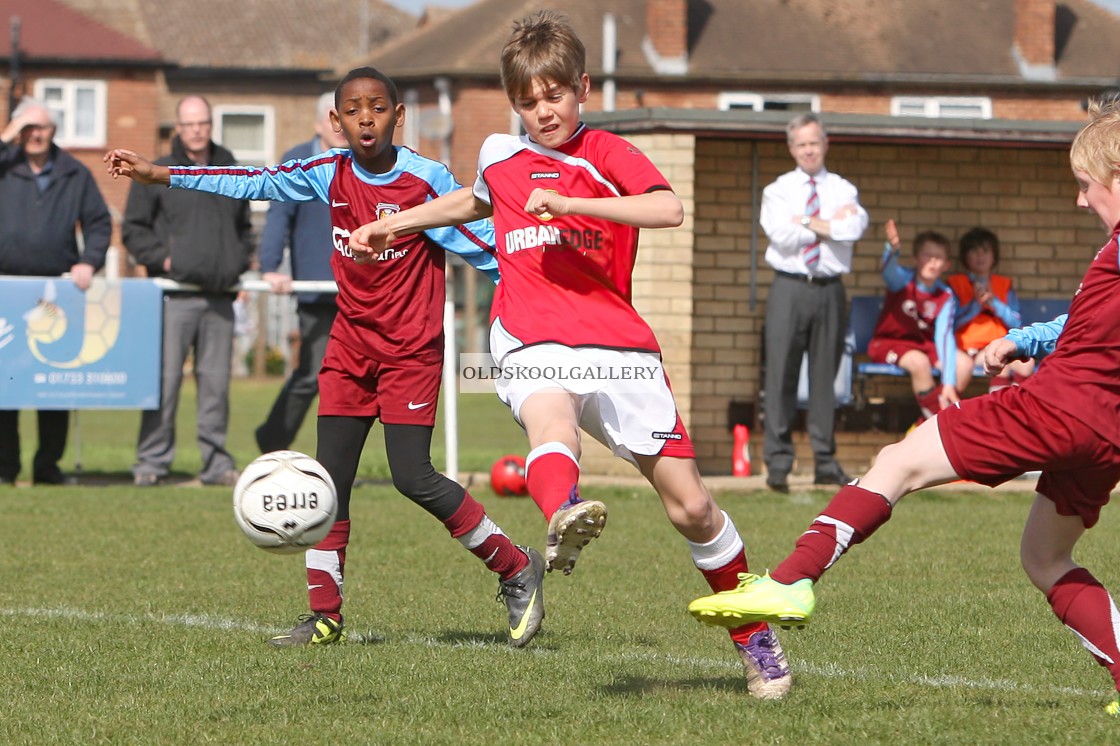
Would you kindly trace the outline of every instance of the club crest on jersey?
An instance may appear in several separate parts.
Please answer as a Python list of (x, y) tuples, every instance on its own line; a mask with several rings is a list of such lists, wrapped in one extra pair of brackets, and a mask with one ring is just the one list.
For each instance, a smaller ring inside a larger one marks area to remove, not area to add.
[(382, 203), (378, 203), (376, 206), (376, 215), (378, 220), (384, 219), (394, 214), (399, 213), (401, 209), (398, 204)]

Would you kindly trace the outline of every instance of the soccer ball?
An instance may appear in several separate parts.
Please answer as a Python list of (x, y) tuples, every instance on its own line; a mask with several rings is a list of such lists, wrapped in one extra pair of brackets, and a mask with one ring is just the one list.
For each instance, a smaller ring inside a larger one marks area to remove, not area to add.
[(526, 496), (528, 492), (525, 475), (526, 471), (525, 460), (517, 455), (510, 454), (502, 457), (495, 462), (490, 473), (490, 479), (491, 487), (497, 495), (505, 497), (512, 496)]
[(233, 491), (234, 516), (238, 525), (252, 543), (266, 550), (279, 553), (297, 553), (314, 546), (327, 536), (337, 516), (337, 495), (332, 479), (324, 467), (313, 458), (297, 451), (277, 451), (260, 455), (244, 469)]

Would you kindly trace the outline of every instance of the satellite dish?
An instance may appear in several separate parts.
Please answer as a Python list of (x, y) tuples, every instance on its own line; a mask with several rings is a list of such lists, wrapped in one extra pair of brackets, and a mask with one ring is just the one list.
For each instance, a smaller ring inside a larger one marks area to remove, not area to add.
[(419, 120), (419, 130), (422, 137), (434, 140), (441, 140), (450, 136), (454, 128), (452, 117), (435, 108), (428, 108), (420, 113)]

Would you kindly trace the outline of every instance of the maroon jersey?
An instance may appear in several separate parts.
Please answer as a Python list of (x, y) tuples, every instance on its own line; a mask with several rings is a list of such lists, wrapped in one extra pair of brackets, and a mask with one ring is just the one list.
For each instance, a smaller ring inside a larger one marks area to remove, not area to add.
[(1103, 437), (1120, 448), (1120, 275), (1117, 230), (1091, 263), (1071, 304), (1068, 317), (1060, 335), (1055, 349), (1022, 385), (1039, 399), (1088, 425)]
[(873, 337), (909, 341), (919, 344), (935, 342), (936, 321), (943, 308), (953, 297), (951, 291), (939, 282), (929, 291), (922, 289), (916, 281), (910, 281), (900, 291), (886, 293), (883, 309), (878, 317)]
[(638, 235), (637, 228), (583, 215), (559, 216), (529, 214), (524, 209), (531, 191), (538, 187), (569, 196), (592, 198), (626, 196), (669, 188), (667, 181), (645, 155), (617, 135), (581, 126), (574, 136), (556, 150), (541, 147), (526, 136), (492, 135), (485, 142), (479, 155), (479, 176), (474, 188), (475, 196), (492, 205), (500, 279), (492, 306), (492, 320), (500, 319), (502, 327), (523, 345), (550, 342), (572, 347), (586, 346), (660, 352), (654, 333), (631, 305), (631, 274), (635, 263)]
[(454, 252), (496, 280), (492, 229), (488, 221), (477, 221), (456, 227), (438, 228), (400, 238), (370, 263), (356, 264), (348, 245), (349, 234), (357, 227), (461, 188), (445, 166), (398, 146), (393, 170), (378, 174), (367, 172), (355, 163), (350, 150), (335, 150), (268, 168), (233, 166), (171, 167), (171, 186), (199, 189), (233, 197), (298, 202), (321, 200), (330, 204), (333, 239), (332, 269), (338, 288), (338, 313), (331, 332), (332, 339), (371, 359), (401, 365), (423, 365), (441, 362), (443, 353), (443, 321), (445, 290), (445, 250)]

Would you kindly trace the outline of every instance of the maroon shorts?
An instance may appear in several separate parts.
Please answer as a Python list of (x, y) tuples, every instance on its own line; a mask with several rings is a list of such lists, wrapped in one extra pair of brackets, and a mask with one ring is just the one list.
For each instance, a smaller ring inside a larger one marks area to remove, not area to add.
[(328, 343), (319, 377), (319, 416), (377, 417), (384, 423), (434, 426), (442, 373), (442, 363), (422, 365), (401, 366), (377, 361), (360, 354), (332, 339)]
[(903, 340), (884, 338), (872, 338), (868, 344), (867, 355), (873, 362), (897, 365), (900, 359), (909, 351), (916, 350), (925, 354), (934, 368), (940, 367), (936, 346), (932, 341), (921, 343), (910, 340)]
[(1098, 521), (1100, 509), (1109, 502), (1110, 493), (1120, 479), (1120, 449), (1100, 437), (1085, 424), (1065, 413), (1051, 407), (1020, 387), (1013, 386), (982, 396), (962, 400), (938, 413), (937, 419), (941, 440), (951, 465), (960, 477), (990, 486), (1001, 484), (1027, 471), (1043, 471), (1035, 489), (1054, 503), (1060, 515), (1080, 517), (1087, 529)]

